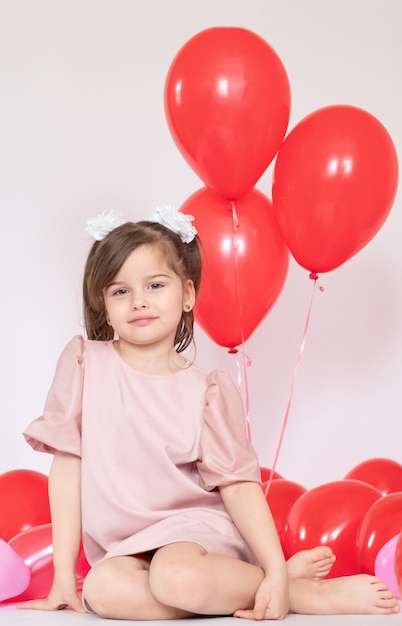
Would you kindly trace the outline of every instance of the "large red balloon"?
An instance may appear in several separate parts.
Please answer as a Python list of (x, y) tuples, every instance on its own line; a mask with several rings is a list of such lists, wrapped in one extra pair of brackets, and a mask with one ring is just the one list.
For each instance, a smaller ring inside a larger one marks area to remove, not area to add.
[(288, 521), (283, 537), (285, 553), (290, 556), (299, 550), (312, 548), (317, 545), (329, 545), (337, 557), (329, 575), (331, 577), (355, 574), (359, 572), (357, 544), (357, 533), (364, 516), (372, 504), (382, 497), (380, 492), (370, 485), (359, 481), (351, 480), (342, 480), (321, 485), (310, 490), (300, 496), (293, 505), (288, 516)]
[(48, 495), (48, 477), (41, 473), (26, 469), (16, 469), (0, 475), (0, 537), (7, 541), (22, 531), (34, 526), (50, 522), (50, 509)]
[(387, 495), (374, 502), (365, 515), (362, 521), (358, 534), (357, 540), (360, 572), (371, 574), (375, 574), (375, 560), (380, 549), (390, 540), (399, 533), (402, 527), (402, 492), (396, 492)]
[[(289, 513), (292, 507), (298, 498), (307, 491), (305, 487), (295, 482), (281, 478), (277, 478), (271, 482), (266, 497), (285, 555), (286, 560), (292, 555), (286, 552), (285, 546), (284, 535)], [(265, 494), (268, 481), (262, 483), (262, 488)]]
[(224, 200), (204, 187), (190, 196), (179, 210), (195, 217), (194, 224), (200, 236), (204, 259), (201, 286), (195, 310), (196, 321), (213, 340), (220, 345), (233, 348), (246, 341), (274, 304), (283, 286), (287, 273), (289, 254), (273, 215), (271, 201), (255, 188), (235, 202)]
[(385, 458), (373, 458), (362, 462), (353, 468), (346, 474), (345, 478), (360, 480), (369, 483), (380, 491), (384, 495), (394, 492), (402, 492), (402, 465), (392, 460)]
[(283, 140), (288, 125), (290, 110), (290, 86), (284, 66), (276, 53), (266, 41), (251, 31), (236, 27), (216, 27), (202, 31), (189, 40), (178, 52), (168, 71), (165, 87), (165, 110), (169, 129), (178, 148), (189, 164), (206, 186), (218, 192), (226, 198), (236, 199), (252, 188), (275, 156)]
[(395, 197), (398, 181), (398, 164), (396, 150), (388, 132), (376, 118), (362, 109), (345, 105), (334, 105), (317, 110), (305, 118), (290, 132), (280, 149), (274, 169), (273, 184), (273, 203), (277, 219), (290, 251), (298, 263), (309, 271), (318, 273), (332, 270), (342, 264), (370, 241), (380, 228), (388, 215)]

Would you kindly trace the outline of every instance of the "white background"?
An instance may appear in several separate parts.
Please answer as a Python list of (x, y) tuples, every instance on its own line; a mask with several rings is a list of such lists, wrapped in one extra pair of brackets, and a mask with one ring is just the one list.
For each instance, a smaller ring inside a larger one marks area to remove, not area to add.
[[(168, 68), (178, 50), (197, 32), (213, 26), (242, 26), (259, 34), (277, 51), (287, 71), (292, 89), (292, 110), (289, 129), (317, 107), (342, 103), (361, 107), (376, 116), (388, 130), (400, 155), (402, 146), (402, 8), (401, 0), (34, 0), (0, 0), (0, 237), (2, 360), (0, 404), (0, 472), (26, 467), (48, 473), (51, 457), (33, 452), (22, 439), (21, 430), (41, 412), (59, 353), (72, 335), (82, 331), (80, 287), (83, 266), (90, 243), (85, 232), (85, 219), (111, 207), (134, 219), (146, 218), (158, 204), (179, 205), (202, 184), (179, 153), (169, 133), (163, 109), (163, 89)], [(386, 457), (402, 462), (402, 412), (401, 389), (402, 359), (402, 209), (400, 192), (389, 217), (379, 233), (361, 252), (338, 269), (319, 277), (325, 292), (316, 291), (304, 355), (296, 378), (291, 409), (277, 468), (283, 476), (309, 487), (341, 478), (354, 466), (367, 458)], [(271, 467), (278, 443), (312, 291), (308, 273), (291, 260), (288, 277), (279, 299), (244, 347), (253, 364), (248, 369), (252, 438), (262, 465)], [(197, 330), (197, 362), (207, 369), (227, 369), (237, 379), (237, 359)], [(270, 197), (271, 166), (256, 186)]]

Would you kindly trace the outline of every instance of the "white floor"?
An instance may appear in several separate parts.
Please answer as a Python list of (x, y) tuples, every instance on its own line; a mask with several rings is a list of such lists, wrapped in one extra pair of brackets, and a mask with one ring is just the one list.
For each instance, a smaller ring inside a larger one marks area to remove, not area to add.
[[(6, 603), (0, 606), (0, 624), (6, 626), (63, 626), (67, 625), (78, 626), (123, 626), (122, 622), (118, 620), (105, 620), (91, 614), (81, 614), (68, 610), (53, 612), (25, 611), (17, 610), (14, 605)], [(284, 621), (285, 625), (294, 626), (397, 626), (402, 624), (402, 611), (398, 614), (383, 616), (357, 616), (353, 615), (333, 616), (318, 616), (288, 615)], [(220, 617), (216, 618), (201, 618), (172, 621), (168, 622), (169, 626), (195, 626), (210, 626), (214, 621), (216, 626), (241, 626), (241, 620), (230, 617)], [(160, 626), (160, 622), (156, 623)]]

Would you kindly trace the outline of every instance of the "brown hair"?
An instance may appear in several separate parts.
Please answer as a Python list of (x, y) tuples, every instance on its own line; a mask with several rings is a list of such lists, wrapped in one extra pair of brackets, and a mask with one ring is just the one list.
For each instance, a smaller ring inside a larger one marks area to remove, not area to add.
[[(190, 243), (183, 243), (178, 234), (158, 223), (146, 221), (124, 223), (113, 230), (101, 241), (95, 241), (89, 253), (85, 266), (83, 282), (83, 298), (85, 326), (88, 338), (92, 340), (109, 340), (114, 338), (114, 330), (107, 322), (103, 292), (109, 286), (130, 254), (141, 245), (149, 245), (158, 246), (172, 270), (184, 281), (188, 279), (192, 279), (197, 296), (200, 285), (202, 264), (198, 236)], [(194, 316), (193, 311), (183, 311), (182, 316), (175, 335), (175, 346), (177, 353), (184, 350), (193, 342), (194, 328)]]

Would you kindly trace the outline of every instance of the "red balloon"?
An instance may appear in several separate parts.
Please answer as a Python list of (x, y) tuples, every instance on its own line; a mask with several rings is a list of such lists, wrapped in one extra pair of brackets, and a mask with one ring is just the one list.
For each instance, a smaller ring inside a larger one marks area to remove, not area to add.
[(402, 597), (402, 529), (397, 542), (395, 556), (395, 571), (396, 577), (401, 599)]
[[(275, 524), (285, 555), (286, 560), (292, 555), (286, 552), (285, 547), (284, 535), (289, 513), (293, 505), (300, 496), (307, 491), (305, 487), (295, 482), (280, 478), (271, 482), (266, 498), (270, 508)], [(268, 481), (262, 483), (262, 488), (265, 494)]]
[(246, 341), (274, 304), (283, 286), (287, 273), (289, 254), (275, 221), (271, 203), (262, 193), (255, 189), (235, 202), (224, 200), (204, 187), (189, 197), (179, 210), (195, 217), (195, 225), (200, 236), (204, 255), (202, 282), (195, 310), (196, 321), (213, 340), (220, 345), (233, 348)]
[(321, 485), (310, 490), (300, 496), (296, 501), (289, 512), (287, 525), (283, 534), (284, 550), (290, 556), (302, 549), (308, 549), (318, 545), (326, 545), (330, 546), (337, 558), (328, 577), (334, 577), (359, 573), (357, 544), (357, 533), (364, 516), (372, 504), (382, 497), (380, 492), (370, 485), (359, 481), (351, 480), (342, 480)]
[(165, 111), (169, 129), (178, 148), (191, 167), (207, 186), (227, 198), (237, 199), (253, 187), (275, 156), (283, 140), (289, 120), (290, 110), (290, 86), (284, 66), (276, 53), (266, 41), (251, 31), (235, 27), (216, 27), (202, 31), (189, 40), (177, 53), (168, 71), (165, 86)]
[[(272, 470), (269, 468), (264, 467), (260, 467), (261, 481), (264, 482), (268, 482), (271, 476)], [(277, 472), (275, 470), (273, 474), (273, 479), (283, 479), (284, 477)]]
[[(19, 556), (23, 558), (31, 573), (31, 581), (27, 589), (14, 599), (16, 601), (22, 601), (47, 597), (51, 587), (54, 575), (53, 556), (52, 523), (47, 523), (39, 526), (33, 527), (17, 535), (10, 540), (9, 544)], [(81, 544), (76, 564), (77, 582), (77, 588), (80, 589), (84, 578), (90, 568), (86, 558)]]
[(345, 478), (360, 480), (370, 484), (379, 490), (383, 496), (393, 492), (402, 492), (402, 465), (392, 460), (385, 458), (373, 458), (365, 461), (356, 466), (346, 474)]
[(398, 163), (396, 150), (390, 136), (382, 124), (367, 111), (346, 105), (334, 105), (317, 110), (302, 120), (288, 135), (281, 147), (275, 165), (273, 180), (273, 203), (278, 222), (291, 253), (299, 264), (311, 272), (327, 272), (339, 266), (356, 253), (372, 239), (387, 218), (395, 197), (398, 181)]
[(22, 531), (34, 526), (50, 522), (50, 509), (48, 495), (48, 476), (33, 470), (19, 469), (10, 471), (0, 475), (0, 537), (7, 541)]
[(359, 560), (359, 567), (361, 572), (371, 574), (375, 574), (375, 560), (379, 551), (387, 542), (398, 534), (402, 527), (402, 492), (395, 492), (382, 497), (371, 506), (366, 513), (362, 521), (358, 534), (357, 541)]

